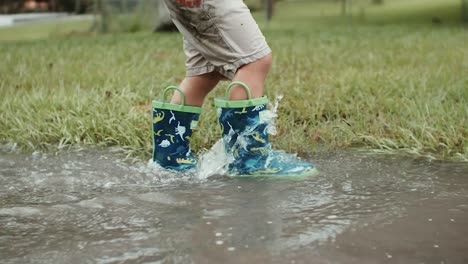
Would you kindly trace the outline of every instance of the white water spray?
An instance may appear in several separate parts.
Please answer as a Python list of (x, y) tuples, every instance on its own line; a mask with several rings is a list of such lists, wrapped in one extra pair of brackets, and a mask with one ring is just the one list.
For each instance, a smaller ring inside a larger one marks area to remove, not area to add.
[(226, 171), (225, 166), (233, 161), (233, 157), (226, 154), (224, 149), (223, 140), (221, 139), (215, 143), (211, 149), (205, 152), (200, 154), (198, 164), (198, 171), (196, 177), (200, 180), (205, 180), (210, 177), (216, 175), (226, 175)]
[[(212, 148), (206, 151), (199, 154), (198, 169), (197, 173), (196, 178), (200, 180), (205, 180), (211, 176), (220, 175), (226, 175), (226, 166), (232, 162), (235, 158), (231, 155), (227, 155), (224, 149), (223, 139), (220, 139), (214, 144)], [(269, 134), (276, 135), (277, 131), (276, 124), (276, 120), (278, 116), (277, 111), (278, 111), (279, 103), (283, 97), (283, 95), (276, 95), (274, 103), (269, 103), (270, 109), (262, 112), (261, 120), (260, 123), (263, 124), (268, 123), (267, 129)], [(238, 136), (238, 141), (234, 144), (240, 144), (241, 147), (247, 144), (245, 141), (246, 135), (251, 131), (246, 131)], [(233, 130), (230, 134), (235, 132)]]

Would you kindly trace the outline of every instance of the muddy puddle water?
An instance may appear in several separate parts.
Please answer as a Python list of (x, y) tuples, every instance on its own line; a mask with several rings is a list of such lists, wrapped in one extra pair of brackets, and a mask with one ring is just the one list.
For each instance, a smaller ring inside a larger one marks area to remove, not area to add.
[(220, 177), (200, 179), (195, 175), (180, 175), (163, 172), (144, 163), (128, 164), (111, 151), (90, 150), (56, 155), (36, 153), (32, 155), (0, 153), (0, 263), (284, 263), (439, 263), (468, 263), (468, 164), (432, 162), (397, 157), (379, 156), (357, 153), (343, 153), (312, 156), (312, 161), (322, 173), (306, 180), (235, 179)]

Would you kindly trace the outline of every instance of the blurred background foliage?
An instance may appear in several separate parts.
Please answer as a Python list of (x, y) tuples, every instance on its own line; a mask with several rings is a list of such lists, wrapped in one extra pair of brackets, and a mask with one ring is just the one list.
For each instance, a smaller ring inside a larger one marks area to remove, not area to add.
[[(421, 23), (444, 24), (459, 24), (468, 22), (468, 0), (243, 0), (258, 17), (265, 17), (269, 20), (284, 10), (275, 10), (274, 6), (280, 2), (286, 2), (291, 5), (306, 3), (314, 8), (309, 8), (300, 11), (322, 20), (344, 22), (349, 24), (356, 23), (375, 23), (379, 24), (390, 23)], [(94, 14), (93, 22), (87, 30), (93, 32), (109, 33), (122, 32), (135, 32), (147, 30), (164, 31), (174, 31), (175, 29), (165, 8), (163, 0), (13, 0), (2, 0), (0, 4), (0, 13), (37, 12), (64, 12), (76, 14)]]
[[(332, 149), (363, 146), (445, 159), (468, 160), (468, 81), (467, 77), (468, 61), (465, 0), (276, 0), (271, 21), (267, 20), (262, 0), (248, 0), (248, 4), (276, 55), (267, 83), (269, 98), (288, 92), (280, 107), (281, 116), (278, 120), (279, 132), (275, 142), (278, 148), (297, 153), (310, 153), (311, 147)], [(147, 103), (165, 86), (179, 83), (185, 72), (180, 34), (155, 33), (151, 31), (169, 29), (160, 26), (167, 14), (158, 0), (82, 0), (76, 13), (86, 10), (86, 14), (66, 14), (55, 20), (25, 23), (0, 28), (0, 97), (6, 99), (0, 101), (0, 139), (33, 149), (58, 145), (59, 148), (78, 144), (121, 145), (133, 155), (149, 156), (152, 148), (148, 126), (151, 106)], [(196, 149), (208, 148), (219, 138), (214, 107), (207, 107), (201, 125), (203, 132), (193, 140)], [(39, 7), (50, 12), (67, 12), (58, 5)], [(207, 100), (207, 104), (223, 92), (218, 88)], [(28, 12), (44, 12), (27, 5)], [(315, 142), (312, 146), (303, 142)]]
[[(290, 5), (299, 5), (306, 3), (313, 8), (308, 8), (300, 11), (322, 20), (344, 22), (348, 24), (357, 23), (375, 23), (379, 24), (390, 23), (421, 23), (444, 24), (458, 24), (468, 22), (468, 0), (244, 0), (250, 9), (256, 14), (257, 18), (274, 19), (275, 13), (280, 13), (284, 10), (275, 10), (274, 6), (280, 2), (286, 2)], [(164, 1), (152, 0), (95, 0), (93, 10), (96, 15), (96, 26), (102, 32), (113, 32), (118, 31), (133, 32), (151, 28), (164, 31), (173, 30), (172, 23), (164, 5)]]

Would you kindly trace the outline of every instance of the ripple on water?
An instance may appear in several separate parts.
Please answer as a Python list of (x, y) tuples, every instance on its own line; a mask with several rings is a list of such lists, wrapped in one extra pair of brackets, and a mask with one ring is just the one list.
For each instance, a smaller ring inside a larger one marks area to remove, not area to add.
[(38, 214), (42, 211), (41, 210), (36, 208), (28, 207), (12, 207), (10, 208), (4, 208), (0, 209), (0, 216), (11, 216), (26, 217)]
[[(447, 259), (457, 255), (457, 246), (450, 241), (465, 242), (461, 234), (468, 218), (468, 191), (468, 165), (364, 155), (360, 153), (332, 153), (313, 157), (322, 174), (300, 181), (250, 179), (208, 178), (223, 173), (216, 164), (205, 167), (203, 175), (166, 172), (155, 166), (144, 163), (126, 163), (119, 155), (103, 150), (90, 150), (77, 153), (69, 152), (58, 155), (35, 154), (31, 157), (16, 153), (0, 154), (0, 255), (3, 261), (18, 262), (25, 259), (34, 259), (38, 263), (82, 262), (101, 263), (130, 262), (174, 262), (189, 263), (197, 260), (216, 259), (223, 261), (234, 255), (246, 263), (258, 261), (258, 256), (264, 257), (266, 263), (274, 256), (286, 263), (293, 259), (305, 261), (314, 257), (335, 263), (347, 263), (333, 258), (353, 253), (354, 247), (372, 257), (373, 252), (385, 257), (385, 251), (395, 258), (406, 259), (394, 252), (404, 253), (398, 243), (388, 244), (384, 241), (401, 237), (413, 246), (424, 240), (429, 248), (416, 248), (424, 255), (433, 254), (435, 247)], [(371, 251), (365, 241), (379, 241)], [(438, 230), (437, 241), (431, 241), (434, 230)], [(391, 232), (386, 230), (387, 225), (392, 228)]]

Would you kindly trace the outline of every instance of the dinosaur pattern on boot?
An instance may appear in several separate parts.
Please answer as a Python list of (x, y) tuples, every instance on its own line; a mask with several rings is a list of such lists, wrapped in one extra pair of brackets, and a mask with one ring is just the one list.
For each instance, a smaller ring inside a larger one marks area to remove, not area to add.
[(300, 160), (294, 155), (286, 153), (283, 151), (273, 150), (269, 142), (268, 129), (268, 120), (261, 120), (262, 112), (267, 111), (265, 103), (257, 106), (234, 108), (226, 108), (220, 107), (217, 112), (222, 133), (226, 153), (233, 156), (234, 160), (228, 166), (228, 174), (232, 176), (306, 176), (310, 175), (315, 171), (315, 167), (310, 163)]
[(156, 162), (164, 168), (176, 170), (185, 170), (197, 167), (196, 166), (196, 160), (191, 151), (190, 144), (190, 140), (192, 133), (192, 128), (194, 128), (199, 118), (199, 114), (195, 113), (153, 108), (153, 140), (154, 144), (153, 157), (153, 161)]

